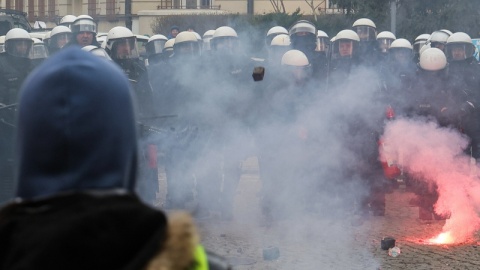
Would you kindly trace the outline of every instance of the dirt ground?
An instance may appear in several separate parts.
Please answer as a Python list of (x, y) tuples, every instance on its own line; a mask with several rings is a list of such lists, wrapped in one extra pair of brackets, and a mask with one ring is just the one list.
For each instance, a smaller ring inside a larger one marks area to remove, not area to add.
[[(261, 187), (258, 171), (258, 164), (256, 158), (250, 158), (244, 162), (242, 177), (236, 192), (234, 218), (229, 222), (213, 217), (196, 220), (201, 232), (202, 241), (207, 248), (227, 258), (235, 269), (247, 270), (260, 269), (424, 269), (480, 269), (480, 238), (477, 234), (467, 243), (456, 245), (428, 245), (423, 240), (438, 235), (445, 221), (435, 221), (427, 223), (418, 221), (418, 207), (411, 207), (408, 203), (413, 194), (399, 189), (386, 196), (386, 215), (382, 217), (373, 216), (356, 226), (352, 225), (352, 217), (328, 217), (312, 214), (296, 216), (271, 225), (265, 223), (260, 211), (258, 193)], [(396, 257), (389, 256), (387, 251), (381, 249), (381, 239), (388, 236), (395, 238), (401, 253)], [(269, 259), (268, 251), (278, 252), (278, 259)], [(165, 198), (165, 194), (160, 193), (160, 198)]]

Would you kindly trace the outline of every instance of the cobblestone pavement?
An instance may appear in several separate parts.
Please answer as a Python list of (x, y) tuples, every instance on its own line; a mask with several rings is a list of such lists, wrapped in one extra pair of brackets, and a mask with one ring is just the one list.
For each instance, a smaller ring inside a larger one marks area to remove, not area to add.
[[(385, 217), (371, 217), (358, 226), (352, 226), (352, 217), (321, 217), (317, 215), (300, 215), (288, 220), (284, 220), (270, 226), (266, 226), (259, 209), (259, 199), (257, 195), (261, 187), (256, 159), (251, 157), (244, 164), (244, 172), (239, 184), (235, 200), (234, 217), (232, 221), (223, 221), (213, 218), (197, 220), (205, 246), (230, 260), (235, 269), (437, 269), (480, 269), (480, 237), (476, 234), (468, 243), (456, 245), (429, 245), (421, 240), (438, 235), (445, 221), (435, 221), (429, 224), (421, 223), (418, 219), (418, 207), (409, 207), (408, 202), (414, 194), (399, 190), (387, 195)], [(381, 249), (380, 242), (384, 236), (390, 236), (396, 239), (397, 246), (401, 249), (401, 254), (396, 257), (389, 256), (387, 251)], [(263, 250), (274, 250), (278, 248), (279, 258), (272, 260), (264, 260)]]

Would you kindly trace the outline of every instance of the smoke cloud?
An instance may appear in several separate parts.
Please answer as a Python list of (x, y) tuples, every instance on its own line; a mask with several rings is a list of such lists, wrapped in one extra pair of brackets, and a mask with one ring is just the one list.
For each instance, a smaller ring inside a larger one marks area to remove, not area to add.
[(383, 136), (389, 150), (389, 155), (396, 157), (398, 164), (410, 175), (428, 183), (437, 185), (439, 196), (434, 208), (436, 213), (442, 215), (450, 215), (443, 228), (443, 233), (448, 233), (451, 238), (450, 243), (461, 243), (467, 241), (480, 227), (480, 219), (477, 213), (480, 208), (480, 184), (477, 174), (477, 166), (465, 152), (469, 142), (468, 138), (454, 129), (440, 126), (435, 121), (425, 118), (417, 119), (398, 119), (387, 124)]

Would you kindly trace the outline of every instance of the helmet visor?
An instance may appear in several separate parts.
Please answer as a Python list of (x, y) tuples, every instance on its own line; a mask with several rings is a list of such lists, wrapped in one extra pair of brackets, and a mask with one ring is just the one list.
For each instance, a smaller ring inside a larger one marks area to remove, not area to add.
[(458, 61), (465, 60), (465, 59), (473, 57), (473, 56), (475, 52), (475, 48), (473, 44), (461, 43), (451, 43), (446, 45), (446, 55), (449, 61)]
[(315, 51), (321, 52), (325, 52), (329, 50), (328, 49), (330, 42), (328, 38), (324, 37), (317, 37), (317, 42)]
[(146, 52), (148, 56), (162, 53), (163, 50), (165, 46), (166, 40), (159, 39), (157, 40), (153, 40), (147, 43), (146, 46)]
[(420, 53), (420, 50), (423, 46), (424, 45), (426, 44), (426, 40), (421, 40), (416, 42), (415, 42), (413, 46), (413, 49), (415, 53)]
[(403, 64), (407, 64), (407, 63), (412, 61), (413, 55), (413, 50), (408, 48), (392, 48), (388, 51), (389, 53), (389, 57), (391, 62), (396, 63)]
[(357, 33), (360, 39), (360, 41), (374, 41), (376, 38), (376, 29), (370, 26), (357, 26), (355, 27), (354, 28), (355, 32)]
[(14, 39), (12, 40), (7, 40), (5, 44), (5, 49), (7, 53), (13, 56), (27, 58), (29, 58), (31, 51), (30, 53), (33, 44), (33, 40), (29, 39)]
[(289, 34), (290, 35), (302, 33), (307, 33), (311, 34), (316, 35), (317, 32), (315, 26), (307, 24), (308, 23), (301, 23), (296, 25), (295, 25), (290, 29)]
[(30, 56), (31, 59), (43, 59), (48, 57), (48, 51), (45, 45), (46, 44), (34, 44), (33, 47), (32, 52)]
[(333, 59), (349, 58), (353, 58), (354, 53), (356, 45), (356, 42), (352, 40), (345, 39), (335, 40), (333, 47), (332, 56)]
[(84, 20), (79, 20), (75, 22), (71, 26), (71, 31), (75, 33), (84, 32), (89, 32), (96, 33), (97, 29), (96, 23), (94, 21), (87, 19), (82, 19)]
[(443, 51), (444, 51), (445, 47), (445, 43), (441, 42), (431, 41), (430, 46), (431, 44), (431, 48), (437, 48)]
[(224, 52), (233, 53), (238, 50), (239, 45), (238, 42), (238, 38), (234, 37), (217, 37), (210, 40), (210, 43), (214, 51)]
[(180, 42), (182, 43), (175, 44), (174, 47), (174, 52), (176, 56), (179, 55), (199, 55), (200, 53), (200, 48), (198, 42)]
[(134, 37), (130, 37), (128, 38), (124, 38), (113, 40), (112, 41), (112, 47), (111, 58), (114, 59), (134, 59), (139, 58), (139, 56), (136, 43), (136, 38)]
[(377, 41), (379, 48), (380, 52), (385, 53), (387, 52), (390, 47), (393, 41), (394, 40), (390, 39), (381, 38), (377, 40)]
[(56, 48), (60, 49), (64, 47), (72, 38), (72, 34), (70, 33), (60, 33), (51, 37), (50, 42), (51, 43), (49, 43), (52, 48)]

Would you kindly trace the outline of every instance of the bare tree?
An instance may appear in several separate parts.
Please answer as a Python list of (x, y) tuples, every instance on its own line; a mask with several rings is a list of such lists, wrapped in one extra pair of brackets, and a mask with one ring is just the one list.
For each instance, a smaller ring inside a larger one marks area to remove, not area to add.
[(317, 5), (315, 2), (315, 0), (304, 0), (311, 9), (314, 16), (314, 20), (317, 21), (317, 11), (320, 6), (326, 2), (326, 0), (324, 0), (320, 1)]
[(274, 9), (275, 13), (286, 13), (286, 12), (283, 0), (270, 0), (270, 2), (272, 5)]

